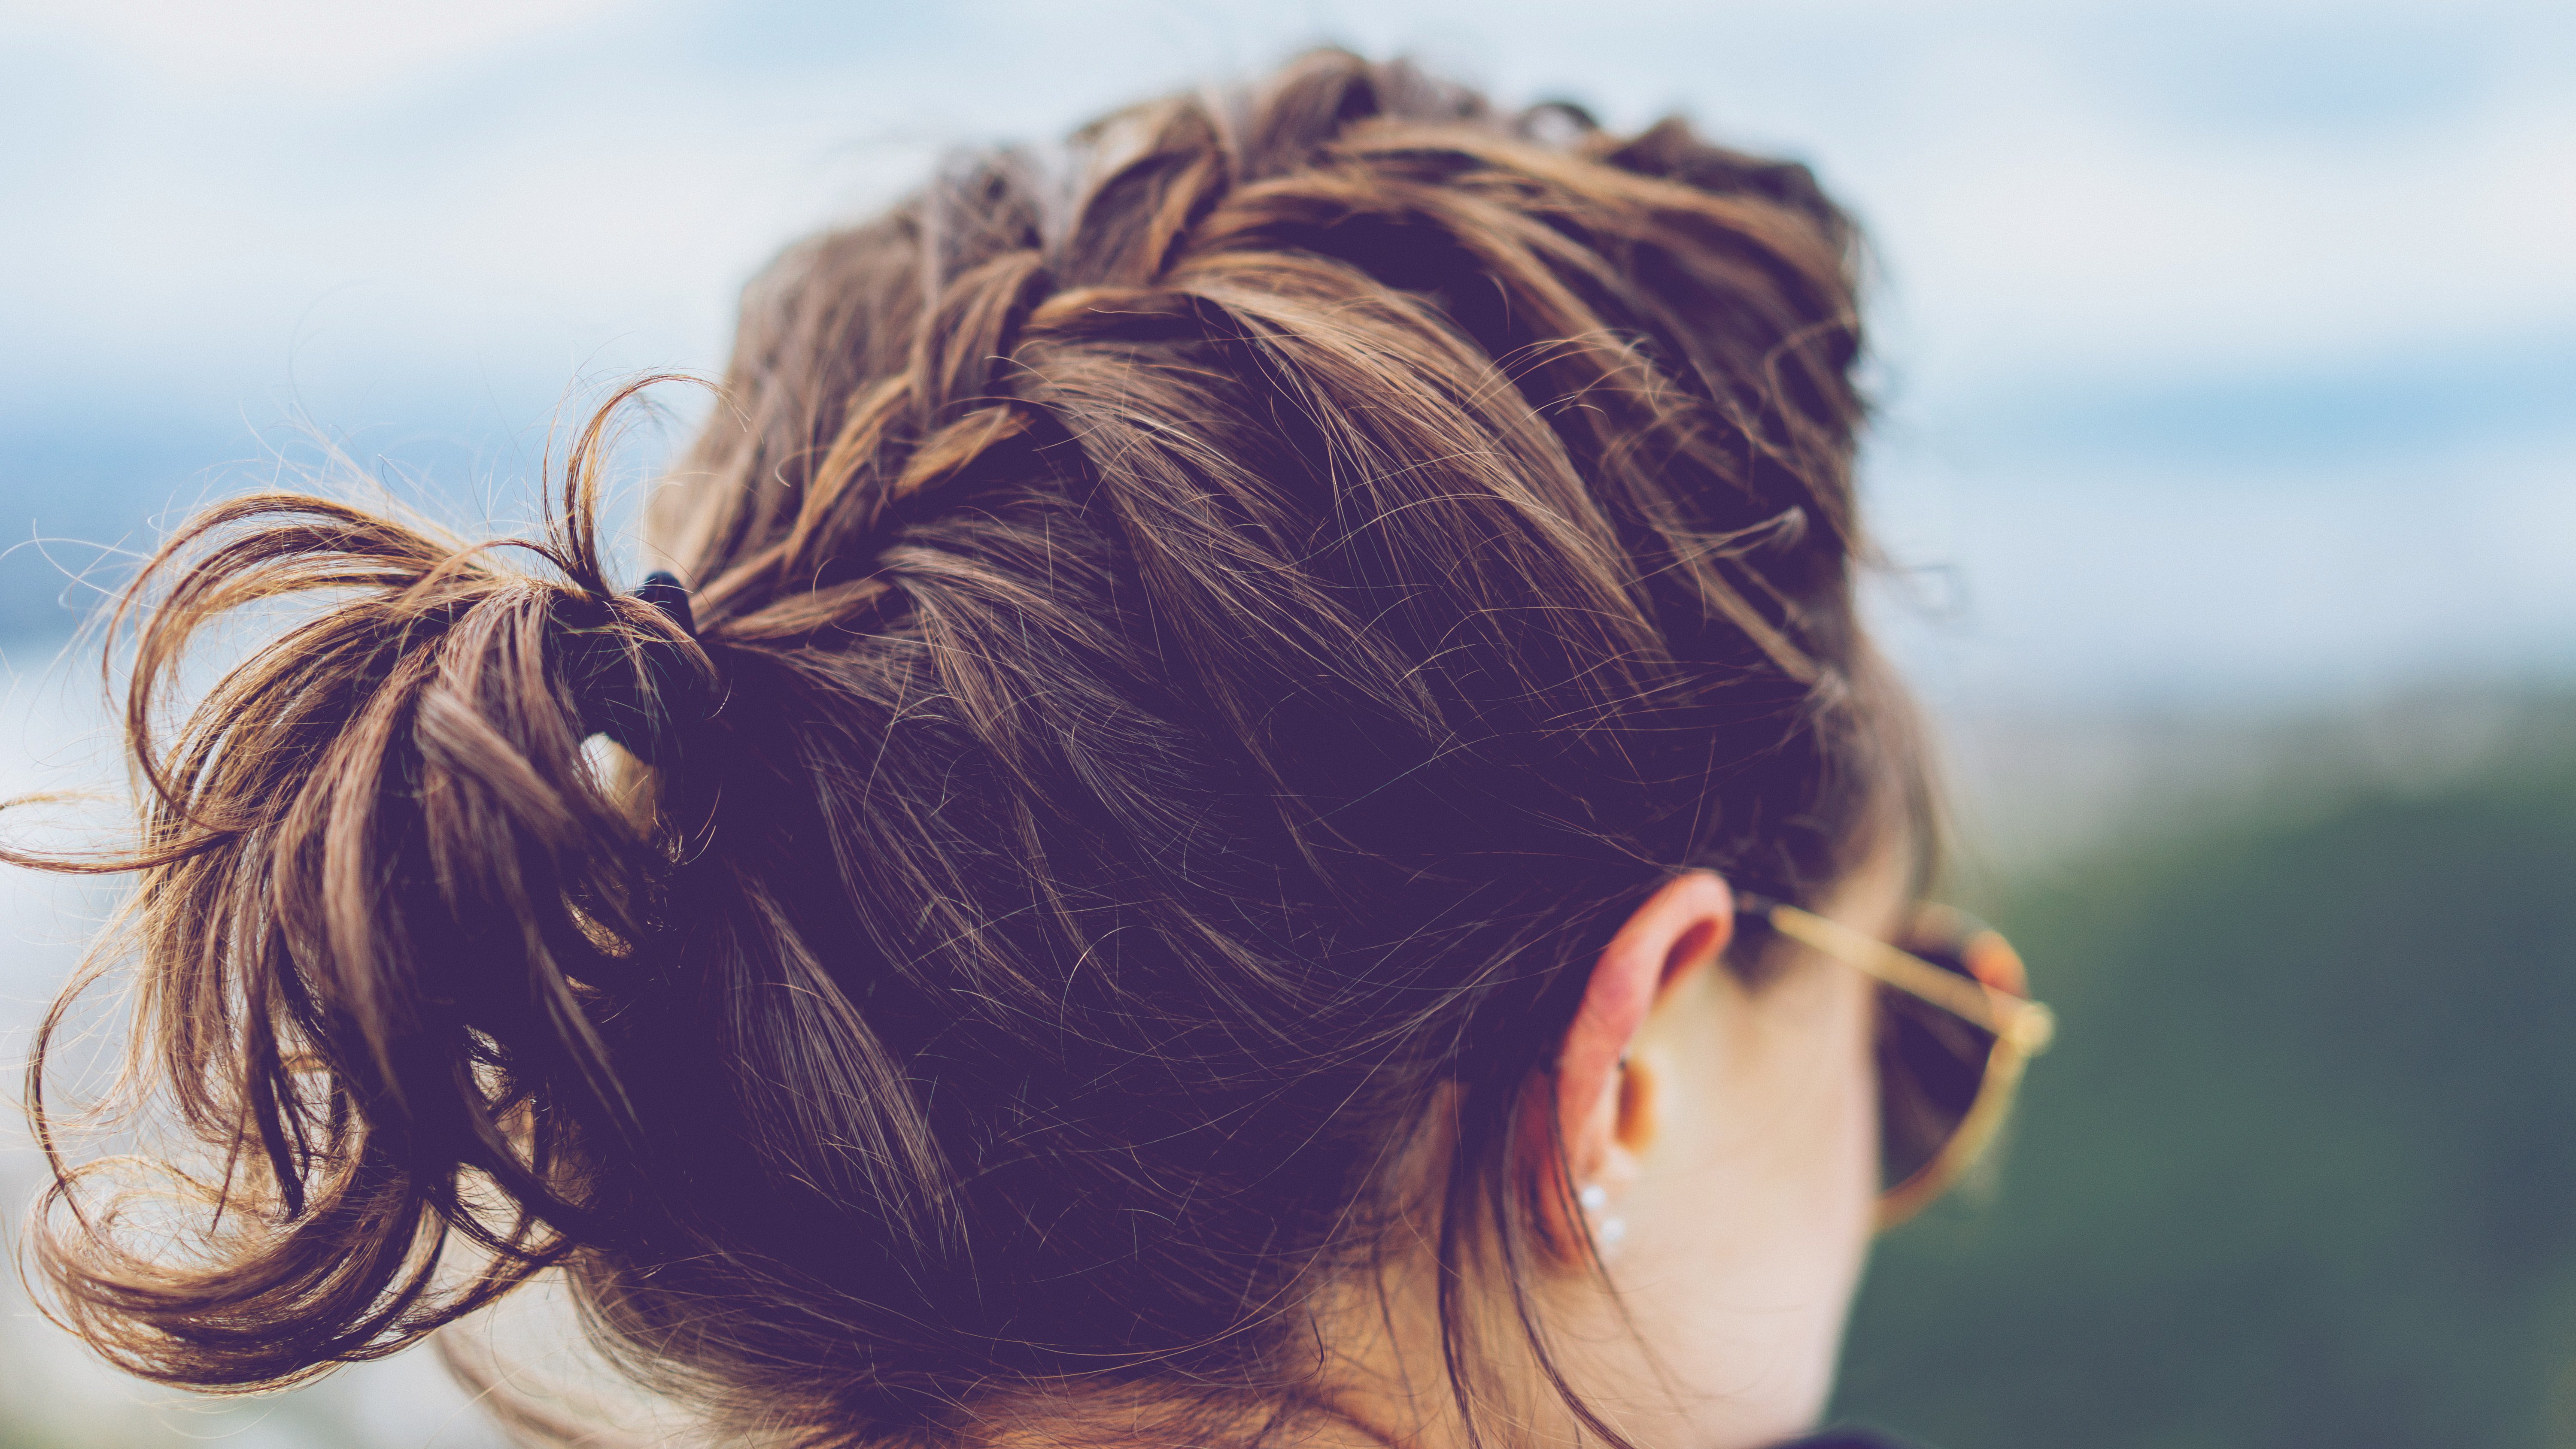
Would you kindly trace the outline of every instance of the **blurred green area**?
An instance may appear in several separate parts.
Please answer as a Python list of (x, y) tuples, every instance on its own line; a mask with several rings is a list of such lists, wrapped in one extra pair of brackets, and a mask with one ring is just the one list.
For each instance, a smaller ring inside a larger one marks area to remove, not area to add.
[(2371, 792), (2290, 808), (2254, 792), (2204, 818), (2015, 880), (1990, 903), (2063, 1021), (2057, 1048), (2033, 1067), (2003, 1170), (1883, 1241), (1857, 1310), (1836, 1412), (1947, 1449), (2266, 1449), (2576, 1445), (2576, 725), (2431, 793)]

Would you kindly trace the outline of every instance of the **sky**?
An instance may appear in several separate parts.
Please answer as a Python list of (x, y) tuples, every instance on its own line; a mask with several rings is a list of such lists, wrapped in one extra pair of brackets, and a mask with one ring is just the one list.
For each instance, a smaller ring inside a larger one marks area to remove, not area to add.
[(207, 492), (264, 480), (323, 438), (441, 495), (511, 517), (556, 414), (637, 369), (718, 370), (738, 286), (787, 239), (891, 200), (952, 147), (1054, 134), (1117, 101), (1203, 79), (1246, 76), (1319, 38), (1419, 56), (1512, 102), (1572, 96), (1619, 126), (1680, 110), (1721, 138), (1806, 159), (1868, 225), (1876, 248), (1874, 383), (1886, 406), (1865, 483), (1893, 569), (1877, 602), (1898, 649), (1937, 700), (2122, 707), (2352, 698), (2440, 682), (2576, 672), (2576, 8), (2482, 0), (2168, 0), (2153, 7), (1998, 0), (1546, 5), (1512, 1), (711, 4), (700, 0), (469, 0), (405, 8), (313, 0), (105, 0), (31, 7), (0, 4), (0, 501), (0, 544), (47, 540), (0, 557), (0, 636), (56, 626), (87, 542), (134, 544)]

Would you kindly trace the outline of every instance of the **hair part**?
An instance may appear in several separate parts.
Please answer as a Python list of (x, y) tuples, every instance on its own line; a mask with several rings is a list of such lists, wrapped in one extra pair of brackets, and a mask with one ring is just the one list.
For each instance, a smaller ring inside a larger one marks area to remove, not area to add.
[[(1928, 839), (1929, 809), (1903, 703), (1854, 619), (1855, 233), (1803, 168), (1715, 148), (1673, 120), (1622, 138), (1562, 105), (1511, 116), (1415, 70), (1321, 50), (1232, 102), (1157, 101), (1077, 134), (1073, 201), (1024, 153), (968, 158), (883, 219), (795, 246), (749, 288), (721, 406), (650, 508), (651, 546), (692, 584), (695, 633), (608, 582), (595, 529), (602, 412), (570, 456), (559, 511), (515, 554), (307, 495), (257, 494), (208, 509), (160, 551), (124, 603), (140, 630), (128, 719), (144, 807), (137, 846), (114, 859), (13, 861), (133, 873), (139, 1093), (163, 1102), (199, 1152), (186, 1252), (139, 1236), (63, 1155), (31, 1245), (59, 1315), (125, 1369), (195, 1388), (260, 1388), (401, 1348), (549, 1268), (567, 1275), (604, 1351), (641, 1379), (810, 1442), (1006, 1440), (1014, 1404), (1073, 1401), (1252, 1441), (1322, 1410), (1307, 1312), (1319, 1288), (1371, 1262), (1410, 1190), (1391, 1166), (1429, 1131), (1454, 1143), (1438, 1194), (1443, 1354), (1473, 1443), (1498, 1355), (1465, 1299), (1498, 1272), (1527, 1347), (1587, 1433), (1622, 1442), (1558, 1372), (1528, 1295), (1536, 1230), (1521, 1120), (1609, 931), (1672, 871), (1702, 864), (1791, 900), (1827, 888), (1891, 827)], [(716, 702), (664, 767), (601, 775), (583, 756), (599, 688), (667, 689), (663, 657)], [(153, 708), (206, 624), (288, 594), (328, 601), (225, 676), (166, 741)], [(30, 1074), (38, 1133), (56, 1142), (43, 1093), (47, 1031)]]

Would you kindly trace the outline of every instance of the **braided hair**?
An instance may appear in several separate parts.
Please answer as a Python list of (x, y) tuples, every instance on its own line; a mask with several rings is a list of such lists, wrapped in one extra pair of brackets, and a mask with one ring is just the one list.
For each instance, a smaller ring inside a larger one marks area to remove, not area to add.
[[(128, 597), (140, 629), (130, 728), (145, 804), (133, 851), (47, 866), (131, 870), (141, 1092), (183, 1128), (180, 1208), (129, 1234), (112, 1169), (57, 1155), (32, 1249), (58, 1313), (123, 1367), (178, 1385), (263, 1388), (394, 1351), (550, 1269), (572, 1284), (600, 1347), (641, 1379), (802, 1442), (980, 1442), (1001, 1406), (1051, 1392), (1181, 1407), (1195, 1442), (1260, 1438), (1315, 1398), (1311, 1304), (1381, 1249), (1414, 1144), (1446, 1133), (1440, 1220), (1446, 1352), (1471, 1429), (1492, 1334), (1456, 1298), (1478, 1272), (1520, 1288), (1530, 1210), (1514, 1195), (1515, 1110), (1534, 1091), (1608, 931), (1672, 870), (1710, 863), (1776, 897), (1804, 899), (1929, 813), (1903, 704), (1854, 620), (1855, 233), (1803, 168), (1710, 146), (1677, 121), (1619, 137), (1566, 105), (1513, 116), (1409, 67), (1323, 50), (1232, 98), (1157, 101), (1092, 124), (1053, 163), (1013, 150), (966, 159), (882, 219), (795, 246), (751, 286), (714, 418), (649, 505), (649, 545), (686, 586), (694, 619), (616, 589), (595, 538), (603, 413), (573, 451), (547, 533), (511, 553), (315, 497), (269, 493), (220, 504), (176, 535)], [(244, 603), (311, 592), (325, 601), (225, 676), (173, 733), (153, 709), (196, 633)], [(664, 710), (650, 764), (584, 752), (608, 687)], [(55, 1144), (39, 1052), (33, 1111)]]

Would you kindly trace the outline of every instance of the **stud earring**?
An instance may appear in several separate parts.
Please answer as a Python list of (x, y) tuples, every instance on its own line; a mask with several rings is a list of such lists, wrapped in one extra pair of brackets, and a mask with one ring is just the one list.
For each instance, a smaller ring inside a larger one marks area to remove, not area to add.
[(1626, 1226), (1623, 1217), (1605, 1214), (1611, 1200), (1607, 1189), (1598, 1183), (1584, 1186), (1577, 1195), (1578, 1204), (1589, 1221), (1596, 1251), (1606, 1258), (1617, 1246), (1625, 1236)]

